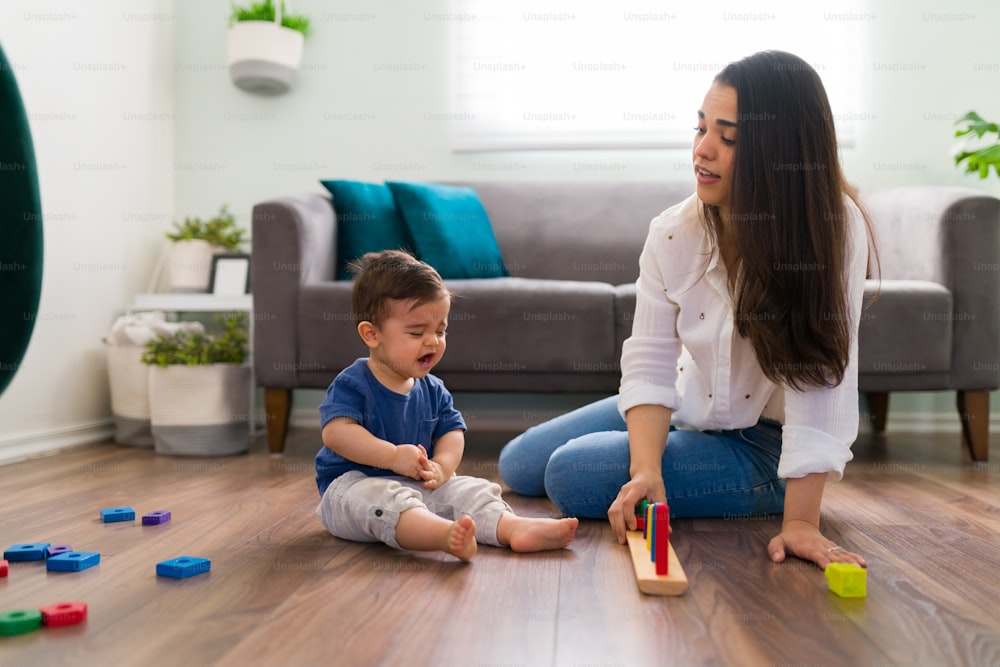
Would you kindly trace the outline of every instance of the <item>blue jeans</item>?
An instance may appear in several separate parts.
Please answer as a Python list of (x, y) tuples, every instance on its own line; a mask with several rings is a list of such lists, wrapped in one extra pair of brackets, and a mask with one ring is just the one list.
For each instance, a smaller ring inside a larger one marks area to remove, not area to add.
[[(505, 445), (498, 460), (501, 479), (516, 493), (534, 496), (547, 495), (567, 516), (603, 518), (622, 486), (629, 481), (630, 458), (626, 425), (617, 408), (617, 395), (588, 405), (529, 429)], [(781, 447), (781, 424), (762, 418), (755, 426), (742, 429), (701, 432), (671, 428), (667, 446), (662, 459), (662, 471), (671, 517), (719, 517), (783, 513), (785, 482), (776, 476)]]

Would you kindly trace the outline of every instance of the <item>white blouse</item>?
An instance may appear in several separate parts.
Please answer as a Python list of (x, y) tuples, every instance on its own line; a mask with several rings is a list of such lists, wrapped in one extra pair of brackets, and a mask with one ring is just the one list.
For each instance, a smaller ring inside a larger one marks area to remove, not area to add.
[[(762, 416), (782, 423), (782, 447), (777, 476), (792, 479), (812, 473), (830, 473), (831, 479), (841, 479), (859, 425), (857, 335), (863, 300), (868, 254), (867, 232), (862, 213), (845, 195), (849, 223), (848, 314), (852, 333), (848, 364), (842, 383), (834, 388), (809, 386), (800, 392), (771, 382), (763, 373), (749, 342), (735, 331), (733, 306), (727, 285), (727, 271), (717, 252), (710, 252), (711, 242), (698, 217), (703, 203), (694, 195), (653, 218), (640, 261), (636, 308), (631, 337), (623, 345), (619, 409), (623, 415), (632, 407), (651, 403), (672, 409), (675, 426), (700, 430), (748, 428)], [(779, 267), (775, 270), (822, 270), (822, 267)]]

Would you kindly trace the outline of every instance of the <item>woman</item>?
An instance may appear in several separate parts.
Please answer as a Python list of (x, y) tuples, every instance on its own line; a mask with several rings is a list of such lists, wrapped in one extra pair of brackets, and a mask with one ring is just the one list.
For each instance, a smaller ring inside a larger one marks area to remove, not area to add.
[(641, 257), (633, 332), (623, 346), (621, 393), (533, 428), (507, 444), (500, 456), (500, 476), (517, 493), (549, 496), (566, 514), (595, 518), (607, 515), (620, 543), (635, 525), (634, 506), (642, 499), (669, 503), (672, 517), (741, 517), (784, 512), (782, 527), (766, 548), (776, 563), (793, 554), (825, 568), (832, 561), (867, 565), (862, 557), (822, 536), (818, 522), (826, 477), (841, 478), (858, 430), (857, 338), (867, 266), (870, 224), (841, 173), (831, 110), (819, 76), (805, 61), (788, 53), (768, 51), (731, 63), (716, 77), (700, 108), (692, 151), (697, 193), (654, 219)]

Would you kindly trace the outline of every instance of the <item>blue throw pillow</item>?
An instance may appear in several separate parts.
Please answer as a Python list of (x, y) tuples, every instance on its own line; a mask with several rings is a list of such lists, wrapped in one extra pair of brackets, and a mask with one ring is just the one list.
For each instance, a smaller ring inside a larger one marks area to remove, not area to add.
[(388, 181), (387, 185), (394, 195), (397, 207), (402, 215), (419, 257), (432, 266), (446, 279), (485, 278), (509, 276), (486, 212), (473, 188), (437, 184)]
[(322, 185), (331, 193), (337, 218), (337, 258), (336, 276), (338, 280), (349, 280), (353, 277), (347, 269), (347, 263), (369, 252), (391, 249), (412, 249), (413, 245), (405, 223), (397, 210), (393, 194), (386, 185), (345, 180), (321, 180)]

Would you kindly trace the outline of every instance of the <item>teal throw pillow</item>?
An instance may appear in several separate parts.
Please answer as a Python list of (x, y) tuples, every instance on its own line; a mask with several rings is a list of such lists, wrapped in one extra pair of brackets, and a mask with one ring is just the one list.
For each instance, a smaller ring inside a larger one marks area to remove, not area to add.
[(402, 215), (419, 257), (432, 266), (446, 279), (488, 278), (509, 276), (494, 235), (489, 218), (476, 192), (471, 188), (438, 184), (388, 181), (387, 185), (394, 195), (397, 207)]
[(331, 193), (337, 218), (337, 259), (336, 276), (338, 280), (349, 280), (353, 277), (347, 269), (347, 263), (369, 252), (393, 249), (412, 249), (413, 245), (405, 224), (397, 209), (393, 195), (387, 185), (345, 180), (320, 180), (321, 184)]

